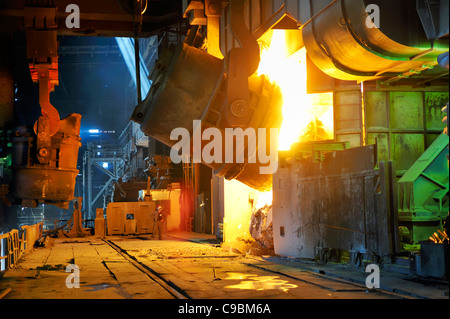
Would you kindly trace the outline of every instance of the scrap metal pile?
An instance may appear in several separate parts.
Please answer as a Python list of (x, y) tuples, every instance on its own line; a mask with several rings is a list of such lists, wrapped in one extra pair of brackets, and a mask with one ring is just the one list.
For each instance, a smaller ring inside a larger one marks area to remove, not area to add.
[(262, 255), (273, 254), (274, 245), (273, 238), (272, 208), (272, 205), (265, 205), (265, 206), (256, 210), (252, 214), (252, 216), (249, 230), (252, 237), (255, 241), (251, 245), (249, 253), (253, 255)]

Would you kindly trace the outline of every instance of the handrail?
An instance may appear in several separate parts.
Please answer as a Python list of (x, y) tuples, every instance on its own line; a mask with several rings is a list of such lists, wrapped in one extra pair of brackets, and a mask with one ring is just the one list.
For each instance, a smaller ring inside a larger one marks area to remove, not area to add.
[(0, 275), (17, 265), (22, 256), (30, 251), (34, 246), (35, 242), (41, 238), (43, 234), (43, 222), (32, 225), (27, 225), (21, 226), (20, 231), (18, 229), (14, 229), (7, 233), (0, 235)]

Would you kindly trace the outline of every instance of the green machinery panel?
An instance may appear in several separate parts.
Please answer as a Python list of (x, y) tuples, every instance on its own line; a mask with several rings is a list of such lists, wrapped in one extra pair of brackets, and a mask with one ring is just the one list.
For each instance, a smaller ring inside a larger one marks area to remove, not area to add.
[(368, 144), (378, 143), (378, 159), (386, 161), (393, 160), (396, 164), (397, 172), (399, 177), (411, 167), (414, 163), (440, 134), (445, 126), (442, 122), (443, 115), (441, 109), (447, 102), (449, 98), (448, 92), (392, 91), (366, 91), (365, 98), (366, 140)]
[(361, 146), (364, 140), (366, 145), (377, 144), (377, 161), (395, 161), (399, 198), (398, 216), (402, 235), (409, 244), (414, 244), (426, 239), (441, 226), (448, 213), (448, 164), (446, 156), (448, 152), (448, 136), (442, 134), (445, 125), (442, 121), (444, 115), (441, 109), (449, 100), (449, 91), (429, 91), (425, 89), (412, 91), (388, 90), (366, 90), (362, 95), (360, 90), (334, 91), (334, 102), (335, 141), (348, 141), (351, 147)]
[(449, 137), (442, 133), (433, 143), (405, 173), (398, 182), (399, 208), (398, 216), (399, 218), (399, 226), (403, 228), (403, 233), (407, 232), (408, 244), (415, 244), (427, 239), (438, 229), (442, 229), (443, 223), (447, 216), (449, 207), (448, 199), (449, 185), (449, 170), (447, 158), (449, 151), (448, 147), (449, 141)]
[[(378, 154), (378, 161), (395, 161), (398, 177), (408, 170), (441, 133), (445, 126), (442, 122), (443, 114), (441, 109), (449, 101), (449, 93), (436, 91), (383, 91), (379, 90), (365, 91), (363, 100), (360, 91), (351, 90), (347, 91), (334, 91), (334, 117), (335, 141), (350, 142), (351, 147), (363, 146), (363, 139), (366, 145), (377, 144)], [(364, 99), (364, 107), (361, 103)]]

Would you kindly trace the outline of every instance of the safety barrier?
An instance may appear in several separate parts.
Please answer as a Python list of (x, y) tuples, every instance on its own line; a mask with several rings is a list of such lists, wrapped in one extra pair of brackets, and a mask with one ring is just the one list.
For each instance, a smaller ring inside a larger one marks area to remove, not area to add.
[(3, 274), (7, 270), (15, 266), (23, 255), (28, 252), (33, 248), (35, 242), (42, 237), (43, 231), (43, 221), (38, 224), (21, 226), (20, 231), (16, 229), (10, 231), (10, 232), (0, 235), (0, 274)]

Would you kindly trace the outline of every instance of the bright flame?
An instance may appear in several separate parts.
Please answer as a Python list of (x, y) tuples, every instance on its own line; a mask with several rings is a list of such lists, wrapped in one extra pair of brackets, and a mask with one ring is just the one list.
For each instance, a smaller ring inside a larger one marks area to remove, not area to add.
[(256, 196), (257, 196), (254, 206), (254, 210), (255, 208), (256, 210), (262, 208), (267, 205), (272, 205), (273, 198), (273, 194), (272, 190), (268, 190), (270, 191), (262, 192), (258, 192)]
[[(260, 75), (265, 74), (280, 87), (283, 97), (283, 121), (279, 135), (279, 150), (289, 150), (291, 145), (296, 142), (303, 136), (309, 132), (313, 132), (313, 137), (303, 137), (304, 140), (332, 139), (333, 115), (331, 106), (332, 104), (332, 93), (310, 94), (306, 94), (306, 52), (305, 47), (291, 54), (288, 49), (285, 30), (274, 30), (269, 44), (260, 40), (261, 49), (261, 58), (257, 74)], [(319, 127), (321, 123), (325, 127)]]
[[(283, 98), (283, 106), (282, 110), (283, 120), (279, 135), (279, 150), (289, 150), (292, 144), (299, 141), (308, 141), (333, 139), (333, 93), (307, 94), (306, 52), (304, 48), (297, 50), (289, 50), (289, 44), (296, 44), (287, 41), (286, 30), (271, 30), (259, 40), (261, 48), (261, 58), (257, 75), (266, 75), (269, 79), (280, 87)], [(252, 213), (256, 213), (263, 207), (272, 205), (273, 197), (272, 190), (265, 192), (258, 192), (235, 180), (224, 182), (225, 211), (223, 231), (224, 235), (224, 246), (237, 249), (242, 252), (247, 250), (251, 241)], [(255, 285), (261, 286), (259, 280), (257, 285), (255, 280), (248, 280), (228, 288), (255, 289)], [(267, 215), (268, 224), (272, 219), (272, 210), (263, 210)], [(251, 208), (249, 202), (250, 194), (253, 199)]]

